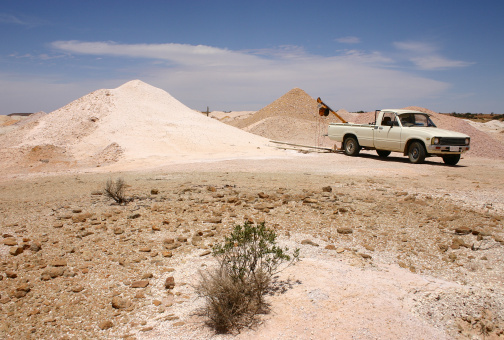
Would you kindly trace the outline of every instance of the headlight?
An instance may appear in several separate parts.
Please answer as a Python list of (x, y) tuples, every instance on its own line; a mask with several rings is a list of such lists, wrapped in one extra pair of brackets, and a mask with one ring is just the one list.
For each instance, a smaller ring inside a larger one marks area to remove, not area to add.
[(436, 145), (440, 143), (440, 139), (439, 137), (436, 137), (432, 138), (432, 144), (435, 144)]
[(470, 138), (466, 138), (465, 141), (465, 145), (469, 145), (470, 143)]

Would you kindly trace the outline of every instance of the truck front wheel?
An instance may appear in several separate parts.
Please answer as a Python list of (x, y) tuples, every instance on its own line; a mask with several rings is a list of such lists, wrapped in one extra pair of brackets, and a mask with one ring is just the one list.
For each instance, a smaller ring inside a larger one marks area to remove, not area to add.
[(461, 156), (459, 155), (461, 154), (456, 154), (454, 155), (445, 155), (442, 157), (445, 164), (448, 165), (452, 166), (456, 165), (459, 161)]
[(411, 143), (411, 144), (408, 149), (408, 156), (411, 163), (419, 164), (424, 162), (426, 155), (426, 153), (424, 145), (420, 142), (414, 141), (416, 142)]
[(346, 155), (351, 156), (355, 156), (359, 154), (361, 148), (356, 138), (354, 137), (348, 137), (345, 139), (344, 146), (344, 151)]

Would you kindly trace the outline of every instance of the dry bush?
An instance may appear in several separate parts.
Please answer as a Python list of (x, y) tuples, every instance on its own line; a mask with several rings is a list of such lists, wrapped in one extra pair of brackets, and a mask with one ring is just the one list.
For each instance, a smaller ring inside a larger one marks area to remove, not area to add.
[(127, 203), (128, 199), (125, 196), (125, 191), (126, 185), (125, 181), (121, 178), (120, 178), (115, 181), (115, 182), (110, 179), (106, 182), (104, 190), (106, 196), (113, 199), (113, 200), (119, 204), (122, 204)]
[(299, 249), (295, 250), (292, 256), (287, 255), (288, 248), (281, 248), (276, 245), (276, 233), (272, 230), (266, 228), (263, 222), (255, 227), (246, 221), (243, 226), (237, 225), (229, 237), (226, 237), (224, 243), (214, 247), (213, 254), (217, 261), (218, 265), (215, 269), (205, 272), (200, 272), (200, 281), (196, 289), (198, 295), (205, 298), (206, 302), (204, 309), (205, 313), (210, 320), (210, 324), (217, 331), (223, 333), (238, 329), (250, 323), (256, 314), (265, 309), (264, 293), (270, 288), (273, 275), (284, 269), (299, 259)]

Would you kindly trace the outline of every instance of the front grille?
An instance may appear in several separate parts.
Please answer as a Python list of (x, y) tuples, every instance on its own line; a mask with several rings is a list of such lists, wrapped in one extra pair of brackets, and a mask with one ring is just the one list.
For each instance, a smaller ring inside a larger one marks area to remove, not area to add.
[(444, 137), (440, 138), (440, 145), (446, 145), (461, 146), (465, 146), (465, 138), (453, 138)]

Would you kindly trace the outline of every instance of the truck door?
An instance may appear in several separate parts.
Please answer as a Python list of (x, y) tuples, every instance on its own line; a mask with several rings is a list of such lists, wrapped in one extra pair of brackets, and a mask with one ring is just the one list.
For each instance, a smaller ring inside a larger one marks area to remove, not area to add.
[(379, 150), (402, 151), (401, 146), (401, 131), (402, 129), (398, 122), (395, 112), (384, 112), (382, 117), (382, 121), (378, 123), (375, 127), (374, 132), (374, 147)]

